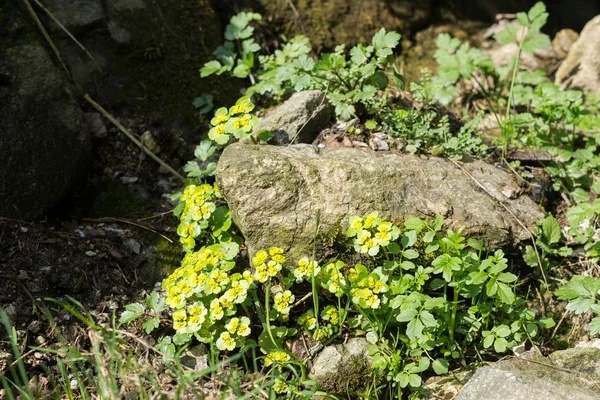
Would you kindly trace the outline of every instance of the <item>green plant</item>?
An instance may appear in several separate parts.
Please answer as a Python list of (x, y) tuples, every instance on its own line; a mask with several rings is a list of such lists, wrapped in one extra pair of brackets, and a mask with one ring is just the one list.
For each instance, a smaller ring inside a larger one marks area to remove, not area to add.
[[(568, 300), (567, 310), (579, 315), (584, 313), (591, 312), (595, 315), (600, 314), (600, 306), (599, 302), (600, 292), (600, 279), (588, 276), (584, 276), (576, 275), (566, 284), (556, 290), (555, 294), (559, 299)], [(591, 321), (589, 325), (590, 334), (595, 335), (600, 334), (600, 316), (596, 316)]]
[[(445, 373), (454, 360), (468, 359), (493, 347), (497, 353), (537, 336), (538, 326), (533, 313), (524, 307), (524, 300), (515, 293), (516, 276), (508, 271), (508, 262), (500, 250), (485, 258), (481, 243), (461, 236), (461, 231), (442, 231), (444, 220), (439, 217), (434, 221), (409, 218), (400, 227), (382, 219), (375, 212), (363, 217), (351, 217), (346, 235), (361, 261), (352, 266), (337, 258), (320, 265), (314, 258), (302, 257), (292, 269), (281, 249), (275, 247), (256, 252), (251, 259), (251, 269), (236, 262), (239, 247), (233, 242), (218, 242), (198, 249), (189, 248), (179, 268), (163, 282), (165, 304), (171, 308), (174, 336), (161, 341), (171, 352), (195, 340), (209, 345), (213, 363), (219, 355), (238, 349), (242, 355), (253, 349), (260, 349), (265, 355), (261, 362), (268, 375), (275, 374), (274, 389), (297, 397), (307, 389), (313, 393), (317, 390), (307, 380), (304, 362), (285, 344), (303, 332), (320, 341), (329, 342), (345, 334), (364, 335), (372, 345), (370, 351), (376, 376), (386, 376), (391, 391), (398, 394), (409, 388), (416, 390), (420, 385), (421, 375), (431, 369), (437, 374)], [(127, 310), (122, 321), (129, 321), (137, 317), (154, 318), (141, 304)], [(189, 213), (202, 206), (190, 197), (188, 191)], [(161, 304), (154, 293), (152, 303)]]
[[(218, 59), (208, 62), (201, 70), (202, 77), (227, 71), (240, 78), (250, 77), (251, 85), (246, 91), (249, 96), (269, 93), (273, 96), (282, 96), (291, 93), (309, 89), (319, 89), (326, 93), (328, 99), (335, 106), (336, 114), (342, 119), (347, 120), (356, 115), (358, 104), (370, 110), (379, 99), (378, 92), (386, 87), (389, 81), (383, 69), (391, 65), (393, 50), (399, 43), (400, 34), (382, 29), (374, 36), (370, 45), (359, 45), (352, 48), (347, 57), (344, 46), (338, 46), (333, 53), (322, 54), (316, 62), (310, 55), (311, 49), (308, 39), (304, 36), (299, 35), (286, 42), (280, 50), (276, 50), (273, 54), (258, 56), (258, 65), (255, 64), (255, 54), (261, 49), (251, 37), (254, 29), (247, 24), (259, 18), (257, 14), (241, 13), (233, 17), (226, 30), (226, 43), (214, 52)], [(239, 54), (234, 52), (234, 43), (237, 39), (241, 43), (238, 47)]]
[[(550, 257), (554, 257), (558, 256), (562, 258), (568, 257), (573, 253), (572, 248), (561, 244), (565, 241), (558, 221), (553, 216), (549, 215), (539, 224), (535, 231), (537, 249), (530, 245), (527, 245), (525, 249), (524, 260), (530, 267), (538, 267), (541, 259), (542, 267), (546, 270), (550, 270), (552, 265)], [(538, 249), (542, 251), (538, 261)]]
[(253, 37), (254, 29), (250, 23), (261, 19), (261, 15), (256, 13), (240, 12), (232, 17), (225, 30), (225, 43), (217, 48), (213, 53), (216, 57), (216, 60), (209, 61), (200, 70), (201, 77), (205, 77), (213, 74), (220, 75), (226, 71), (232, 76), (239, 78), (243, 78), (250, 77), (254, 79), (251, 74), (255, 64), (255, 54), (260, 50), (260, 46), (255, 42)]
[(434, 155), (444, 155), (454, 157), (460, 157), (464, 155), (470, 155), (481, 156), (487, 153), (488, 147), (479, 136), (478, 128), (481, 122), (480, 118), (464, 118), (467, 122), (457, 127), (451, 124), (448, 115), (440, 111), (435, 105), (433, 98), (434, 88), (431, 78), (427, 69), (423, 69), (421, 81), (411, 83), (410, 87), (416, 101), (420, 102), (421, 109), (399, 109), (387, 106), (382, 108), (379, 113), (385, 132), (391, 136), (401, 138), (406, 141), (406, 150), (411, 153), (420, 152), (429, 152)]

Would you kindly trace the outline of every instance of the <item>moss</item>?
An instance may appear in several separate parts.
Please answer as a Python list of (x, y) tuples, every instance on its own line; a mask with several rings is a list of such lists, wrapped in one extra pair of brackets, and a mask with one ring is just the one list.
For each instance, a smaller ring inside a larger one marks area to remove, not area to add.
[(118, 217), (127, 215), (139, 208), (143, 202), (125, 185), (118, 181), (111, 180), (100, 184), (96, 191), (90, 212), (91, 216), (96, 217)]
[(336, 373), (328, 374), (319, 380), (319, 389), (331, 394), (342, 395), (349, 395), (356, 399), (356, 393), (364, 392), (368, 385), (372, 383), (373, 379), (374, 371), (366, 358), (362, 356), (352, 356), (342, 365)]

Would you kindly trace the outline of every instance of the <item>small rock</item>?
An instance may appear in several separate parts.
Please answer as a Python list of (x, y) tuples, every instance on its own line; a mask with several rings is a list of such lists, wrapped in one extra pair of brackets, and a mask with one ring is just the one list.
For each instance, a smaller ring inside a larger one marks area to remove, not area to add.
[(318, 388), (331, 394), (342, 395), (348, 393), (348, 390), (355, 391), (361, 391), (373, 382), (373, 370), (371, 366), (371, 359), (368, 354), (369, 344), (364, 338), (352, 338), (345, 344), (326, 346), (319, 354), (316, 358), (310, 372), (310, 378), (316, 380)]
[(572, 46), (579, 38), (579, 34), (571, 29), (562, 29), (557, 33), (552, 41), (552, 47), (559, 58), (563, 59), (566, 57)]
[(136, 182), (140, 179), (137, 177), (130, 177), (124, 176), (120, 178), (121, 182), (125, 184), (131, 184)]
[(94, 137), (101, 138), (107, 136), (107, 129), (102, 118), (100, 113), (94, 112), (87, 112), (89, 113), (84, 113), (84, 117), (87, 123), (89, 129), (91, 133)]
[(71, 390), (77, 390), (78, 388), (78, 383), (76, 379), (72, 379), (70, 382), (70, 386)]
[(369, 147), (374, 150), (377, 151), (389, 151), (390, 147), (386, 141), (387, 135), (386, 135), (382, 133), (374, 133), (369, 140)]
[(108, 28), (111, 38), (117, 43), (123, 45), (129, 44), (131, 40), (131, 35), (127, 29), (121, 27), (116, 21), (112, 20), (108, 22)]
[(47, 343), (47, 338), (41, 335), (39, 335), (35, 337), (34, 341), (36, 345), (41, 346)]
[(300, 92), (295, 94), (282, 104), (278, 106), (262, 118), (256, 131), (267, 130), (273, 134), (273, 139), (277, 144), (302, 143), (312, 143), (317, 136), (331, 121), (333, 117), (333, 108), (327, 99), (324, 93), (314, 90)]
[(145, 147), (149, 150), (154, 153), (159, 153), (161, 149), (160, 148), (156, 142), (154, 138), (154, 137), (150, 131), (146, 131), (142, 134), (141, 139), (141, 141), (144, 147)]
[(10, 303), (9, 305), (5, 307), (5, 312), (9, 320), (14, 321), (17, 315), (17, 309), (15, 304), (14, 303)]
[(27, 330), (35, 334), (39, 332), (41, 327), (41, 322), (38, 320), (34, 320), (28, 325)]
[[(48, 3), (48, 9), (54, 16), (59, 21), (68, 29), (72, 31), (76, 29), (84, 28), (101, 22), (104, 16), (101, 0), (80, 0), (76, 1), (68, 0), (53, 0)], [(58, 31), (62, 29), (57, 24), (53, 23), (51, 25), (54, 30)]]
[(125, 240), (124, 243), (130, 250), (136, 254), (140, 254), (141, 248), (141, 246), (139, 242), (132, 238), (129, 238)]
[(98, 254), (95, 252), (90, 250), (85, 252), (85, 255), (89, 257), (94, 257)]
[[(516, 57), (518, 53), (518, 46), (515, 42), (510, 44), (488, 50), (486, 52), (492, 59), (492, 63), (495, 68), (505, 66), (512, 62)], [(533, 55), (523, 52), (521, 54), (521, 63), (522, 67), (530, 71), (541, 68), (537, 60)]]

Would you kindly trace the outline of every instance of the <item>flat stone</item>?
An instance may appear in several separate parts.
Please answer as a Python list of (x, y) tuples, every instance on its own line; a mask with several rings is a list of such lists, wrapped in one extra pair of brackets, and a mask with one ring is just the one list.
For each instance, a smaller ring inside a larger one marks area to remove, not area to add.
[[(234, 220), (244, 236), (251, 253), (263, 248), (278, 246), (284, 248), (292, 260), (311, 254), (316, 225), (316, 215), (320, 210), (320, 234), (327, 239), (345, 231), (348, 219), (354, 215), (362, 216), (377, 210), (381, 216), (398, 223), (411, 216), (435, 218), (436, 214), (445, 217), (450, 228), (465, 227), (465, 234), (483, 238), (492, 248), (515, 244), (530, 238), (515, 217), (531, 229), (544, 215), (527, 195), (508, 200), (502, 192), (507, 185), (517, 186), (511, 174), (482, 161), (463, 163), (464, 172), (450, 160), (436, 157), (423, 158), (413, 155), (343, 147), (318, 149), (311, 145), (275, 146), (263, 146), (237, 143), (227, 147), (218, 161), (216, 180), (231, 209)], [(511, 209), (514, 217), (504, 208)]]
[(570, 371), (562, 368), (550, 358), (544, 357), (535, 349), (525, 353), (521, 356), (501, 361), (491, 365), (478, 369), (456, 398), (456, 400), (507, 400), (597, 400), (600, 396), (598, 386), (575, 371)]

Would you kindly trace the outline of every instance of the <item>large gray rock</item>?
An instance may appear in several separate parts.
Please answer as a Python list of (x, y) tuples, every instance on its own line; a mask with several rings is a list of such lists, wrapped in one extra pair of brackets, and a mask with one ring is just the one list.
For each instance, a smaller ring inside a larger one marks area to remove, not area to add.
[(534, 349), (518, 357), (509, 359), (478, 369), (456, 398), (456, 400), (507, 400), (596, 400), (600, 398), (600, 389), (597, 384), (598, 376), (587, 376), (580, 373), (577, 368), (565, 368), (552, 357), (548, 358), (542, 356), (538, 350)]
[(375, 152), (353, 148), (318, 149), (310, 145), (299, 145), (280, 147), (241, 144), (237, 143), (226, 148), (217, 164), (216, 179), (230, 207), (234, 219), (245, 238), (251, 253), (261, 248), (279, 246), (285, 249), (292, 259), (311, 253), (317, 213), (321, 212), (321, 237), (330, 238), (345, 230), (347, 219), (353, 215), (361, 215), (377, 210), (381, 216), (399, 222), (409, 216), (433, 217), (440, 215), (446, 217), (451, 227), (466, 226), (466, 233), (484, 238), (493, 246), (510, 245), (529, 238), (528, 234), (500, 203), (506, 205), (526, 226), (531, 227), (544, 216), (536, 204), (524, 195), (510, 201), (503, 193), (513, 193), (516, 186), (511, 175), (500, 169), (481, 161), (465, 163), (464, 167), (490, 194), (483, 191), (474, 180), (469, 177), (450, 160), (433, 157), (426, 159), (417, 156)]
[[(78, 30), (100, 24), (104, 17), (103, 5), (101, 0), (52, 0), (45, 3), (48, 9), (53, 15), (63, 26), (69, 30)], [(60, 31), (61, 29), (57, 23), (51, 24), (53, 30)]]
[(316, 138), (319, 133), (331, 123), (334, 113), (333, 108), (323, 93), (317, 90), (298, 92), (292, 96), (286, 101), (274, 109), (261, 119), (256, 131), (267, 130), (272, 132), (274, 141), (279, 144), (300, 143), (310, 143)]
[(580, 89), (586, 92), (600, 93), (600, 46), (597, 45), (600, 43), (600, 14), (587, 23), (580, 35), (579, 39), (572, 45), (566, 58), (556, 72), (555, 83), (563, 88), (576, 89)]
[(344, 344), (326, 346), (317, 356), (310, 371), (309, 377), (315, 381), (319, 389), (328, 393), (338, 395), (342, 395), (356, 391), (364, 390), (373, 380), (373, 369), (371, 365), (371, 360), (368, 354), (369, 344), (364, 338), (353, 338)]
[(83, 174), (90, 155), (90, 138), (82, 111), (75, 100), (64, 73), (53, 64), (45, 49), (36, 40), (34, 35), (24, 30), (20, 17), (15, 14), (9, 19), (16, 23), (3, 26), (0, 13), (0, 36), (8, 38), (0, 42), (0, 216), (10, 217), (33, 218), (40, 215), (59, 200), (79, 175)]

